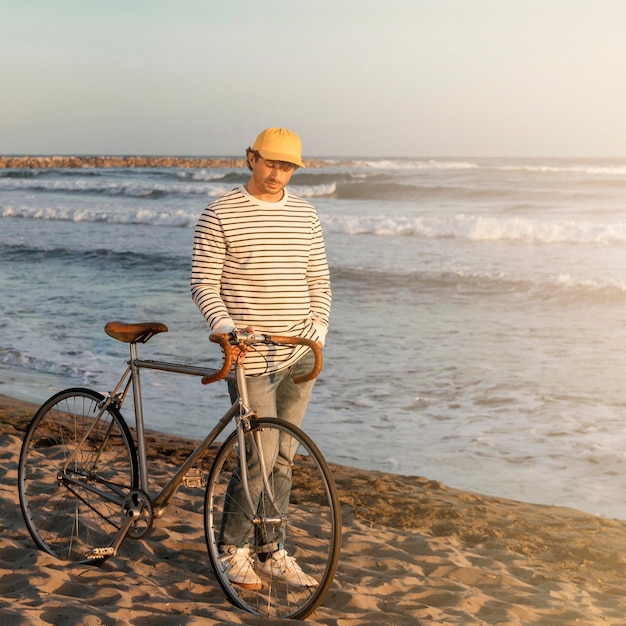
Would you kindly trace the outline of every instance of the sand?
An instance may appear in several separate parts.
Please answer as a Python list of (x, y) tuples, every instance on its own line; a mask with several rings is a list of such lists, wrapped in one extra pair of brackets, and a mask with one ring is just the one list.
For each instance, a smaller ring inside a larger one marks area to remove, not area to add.
[[(424, 477), (405, 477), (333, 465), (342, 503), (344, 530), (342, 555), (335, 581), (323, 604), (305, 623), (342, 626), (435, 624), (440, 625), (620, 625), (626, 623), (626, 522), (601, 518), (571, 509), (531, 504), (460, 491)], [(289, 620), (266, 620), (233, 608), (224, 598), (210, 569), (203, 535), (201, 491), (182, 489), (146, 539), (125, 541), (118, 555), (99, 566), (69, 566), (36, 549), (21, 518), (16, 484), (21, 435), (32, 413), (32, 405), (0, 395), (0, 625), (5, 626), (37, 624), (91, 625), (282, 624)], [(152, 469), (165, 475), (171, 463), (189, 444), (172, 436), (155, 434), (151, 439)]]

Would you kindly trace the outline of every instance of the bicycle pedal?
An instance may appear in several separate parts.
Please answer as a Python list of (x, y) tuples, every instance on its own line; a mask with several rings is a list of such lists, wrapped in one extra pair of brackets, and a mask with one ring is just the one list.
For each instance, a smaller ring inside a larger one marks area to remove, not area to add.
[(207, 483), (206, 474), (201, 470), (197, 468), (191, 468), (183, 478), (183, 485), (187, 488), (205, 488)]
[(104, 547), (94, 548), (89, 551), (86, 556), (88, 560), (96, 560), (101, 558), (113, 556), (115, 555), (115, 551), (113, 547), (107, 546), (109, 547)]

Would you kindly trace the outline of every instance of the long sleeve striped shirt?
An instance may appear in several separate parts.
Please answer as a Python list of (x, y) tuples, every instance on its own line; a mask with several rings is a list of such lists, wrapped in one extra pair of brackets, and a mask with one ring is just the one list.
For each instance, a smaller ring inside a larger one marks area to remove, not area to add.
[[(263, 202), (251, 195), (240, 185), (206, 207), (195, 227), (191, 283), (192, 298), (209, 324), (213, 332), (226, 333), (236, 328), (251, 326), (255, 331), (308, 338), (324, 343), (328, 327), (331, 301), (329, 272), (320, 222), (314, 207), (286, 190), (280, 202)], [(247, 374), (257, 375), (277, 371), (291, 366), (307, 348), (264, 346), (249, 352), (246, 357)]]

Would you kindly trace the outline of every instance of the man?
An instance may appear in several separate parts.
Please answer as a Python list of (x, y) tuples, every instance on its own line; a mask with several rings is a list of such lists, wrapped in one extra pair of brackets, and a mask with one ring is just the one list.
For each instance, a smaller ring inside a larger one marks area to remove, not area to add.
[[(235, 188), (208, 206), (200, 217), (195, 230), (192, 266), (191, 289), (194, 301), (215, 333), (229, 333), (243, 330), (310, 338), (323, 346), (328, 328), (331, 300), (329, 273), (319, 218), (313, 206), (290, 192), (286, 187), (296, 169), (304, 166), (301, 155), (301, 141), (297, 134), (283, 128), (268, 128), (259, 134), (251, 148), (246, 151), (247, 165), (251, 174), (246, 184)], [(245, 354), (250, 406), (261, 416), (274, 416), (300, 426), (315, 382), (293, 384), (293, 377), (310, 370), (313, 356), (308, 348), (300, 346), (259, 346)], [(249, 524), (225, 513), (226, 524), (222, 531), (222, 558), (227, 574), (232, 582), (251, 589), (261, 588), (258, 571), (311, 587), (318, 583), (306, 576), (281, 544), (277, 550), (252, 555), (248, 544)], [(286, 476), (291, 459), (280, 459), (280, 453), (274, 471), (284, 467)], [(232, 398), (235, 391), (229, 383)]]

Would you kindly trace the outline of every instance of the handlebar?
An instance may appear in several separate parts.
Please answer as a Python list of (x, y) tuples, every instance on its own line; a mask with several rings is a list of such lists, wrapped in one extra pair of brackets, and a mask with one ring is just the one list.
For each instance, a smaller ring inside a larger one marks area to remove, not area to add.
[(209, 336), (210, 341), (221, 345), (224, 356), (224, 361), (221, 369), (213, 374), (203, 376), (202, 380), (202, 384), (209, 384), (225, 378), (231, 370), (233, 361), (232, 356), (232, 352), (230, 342), (231, 336), (227, 334), (218, 334), (214, 333)]
[(232, 345), (274, 344), (303, 345), (311, 349), (315, 357), (315, 362), (311, 371), (294, 377), (294, 383), (299, 384), (312, 380), (318, 376), (323, 366), (322, 350), (318, 343), (310, 339), (299, 337), (292, 337), (279, 335), (259, 334), (244, 332), (238, 332), (234, 334), (228, 334), (212, 333), (209, 338), (211, 342), (220, 344), (224, 354), (224, 362), (220, 370), (212, 374), (202, 377), (202, 384), (210, 384), (226, 377), (231, 370), (233, 361)]

